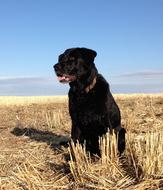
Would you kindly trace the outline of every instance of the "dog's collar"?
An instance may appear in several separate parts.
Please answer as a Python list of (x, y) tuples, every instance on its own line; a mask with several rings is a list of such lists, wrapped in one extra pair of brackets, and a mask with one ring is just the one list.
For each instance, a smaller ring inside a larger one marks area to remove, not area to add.
[(86, 94), (87, 93), (92, 89), (93, 89), (95, 85), (97, 80), (95, 76), (91, 84), (89, 84), (85, 89)]

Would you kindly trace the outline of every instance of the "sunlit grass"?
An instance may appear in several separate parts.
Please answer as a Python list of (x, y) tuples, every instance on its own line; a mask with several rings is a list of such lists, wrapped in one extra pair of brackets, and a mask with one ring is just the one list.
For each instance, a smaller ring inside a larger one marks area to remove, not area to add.
[[(59, 146), (61, 142), (69, 140), (71, 126), (71, 122), (68, 111), (68, 101), (67, 96), (47, 97), (0, 97), (0, 119), (1, 125), (0, 130), (1, 134), (0, 141), (0, 189), (5, 190), (54, 190), (52, 189), (97, 190), (150, 190), (163, 189), (163, 172), (162, 168), (163, 164), (163, 94), (147, 95), (135, 95), (114, 95), (121, 110), (122, 118), (122, 126), (127, 129), (126, 140), (127, 146), (123, 155), (120, 159), (117, 152), (117, 142), (115, 137), (108, 134), (100, 139), (101, 158), (95, 156), (91, 156), (86, 152), (85, 148), (78, 144), (75, 147), (72, 141), (69, 149), (63, 146)], [(18, 136), (14, 136), (11, 131), (16, 128)]]
[(52, 103), (61, 103), (59, 102), (65, 103), (67, 100), (67, 96), (0, 96), (0, 105), (22, 105), (35, 104)]

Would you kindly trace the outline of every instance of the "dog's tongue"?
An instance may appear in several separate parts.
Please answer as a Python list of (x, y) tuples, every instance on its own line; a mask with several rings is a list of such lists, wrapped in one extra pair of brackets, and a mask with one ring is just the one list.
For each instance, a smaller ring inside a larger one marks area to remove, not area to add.
[(58, 76), (59, 83), (60, 82), (67, 83), (72, 81), (75, 80), (75, 76), (67, 75), (65, 76)]
[(69, 82), (68, 78), (67, 78), (64, 76), (59, 76), (58, 78), (59, 82), (64, 83), (68, 83)]
[(65, 76), (61, 76), (57, 77), (60, 82), (65, 80), (66, 79)]

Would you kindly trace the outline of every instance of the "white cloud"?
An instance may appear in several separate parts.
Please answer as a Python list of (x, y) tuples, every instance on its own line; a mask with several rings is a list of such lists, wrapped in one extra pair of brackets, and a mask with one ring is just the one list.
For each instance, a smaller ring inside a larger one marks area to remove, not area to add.
[[(69, 85), (60, 84), (56, 79), (56, 77), (25, 77), (21, 76), (23, 77), (0, 77), (0, 95), (6, 96), (11, 95), (9, 96), (26, 95), (64, 95), (68, 93)], [(110, 84), (112, 93), (152, 93), (163, 92), (163, 80), (158, 79), (156, 76), (162, 76), (163, 72), (159, 71), (161, 72), (140, 72), (123, 75), (120, 76), (115, 78), (115, 77), (111, 78), (108, 80)], [(146, 76), (146, 75), (150, 76), (152, 80), (147, 80), (141, 77)]]
[(141, 72), (136, 72), (125, 74), (119, 75), (119, 77), (145, 77), (143, 78), (147, 77), (152, 78), (163, 77), (163, 71), (139, 71)]
[(136, 72), (124, 74), (119, 75), (110, 77), (110, 82), (114, 84), (121, 84), (138, 85), (163, 85), (163, 71), (139, 71), (141, 72)]
[(0, 95), (59, 95), (66, 94), (67, 92), (67, 86), (65, 85), (60, 84), (56, 79), (55, 77), (1, 77), (0, 80)]
[(11, 84), (23, 84), (21, 83), (25, 84), (29, 84), (44, 83), (44, 82), (47, 83), (56, 81), (53, 79), (52, 81), (52, 78), (44, 77), (0, 77), (0, 85), (6, 84), (10, 85)]
[(114, 93), (163, 93), (163, 84), (112, 84), (111, 87), (111, 91)]

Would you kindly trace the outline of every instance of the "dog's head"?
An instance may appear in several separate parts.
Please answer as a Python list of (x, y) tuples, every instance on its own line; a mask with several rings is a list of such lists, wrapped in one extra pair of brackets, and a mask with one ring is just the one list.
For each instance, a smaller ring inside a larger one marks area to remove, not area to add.
[(64, 53), (60, 55), (58, 59), (58, 63), (54, 65), (54, 69), (59, 81), (63, 83), (70, 83), (79, 80), (83, 79), (82, 80), (90, 75), (93, 68), (95, 68), (94, 63), (94, 58), (96, 57), (97, 53), (93, 50), (85, 48), (70, 48), (72, 49), (67, 49)]

